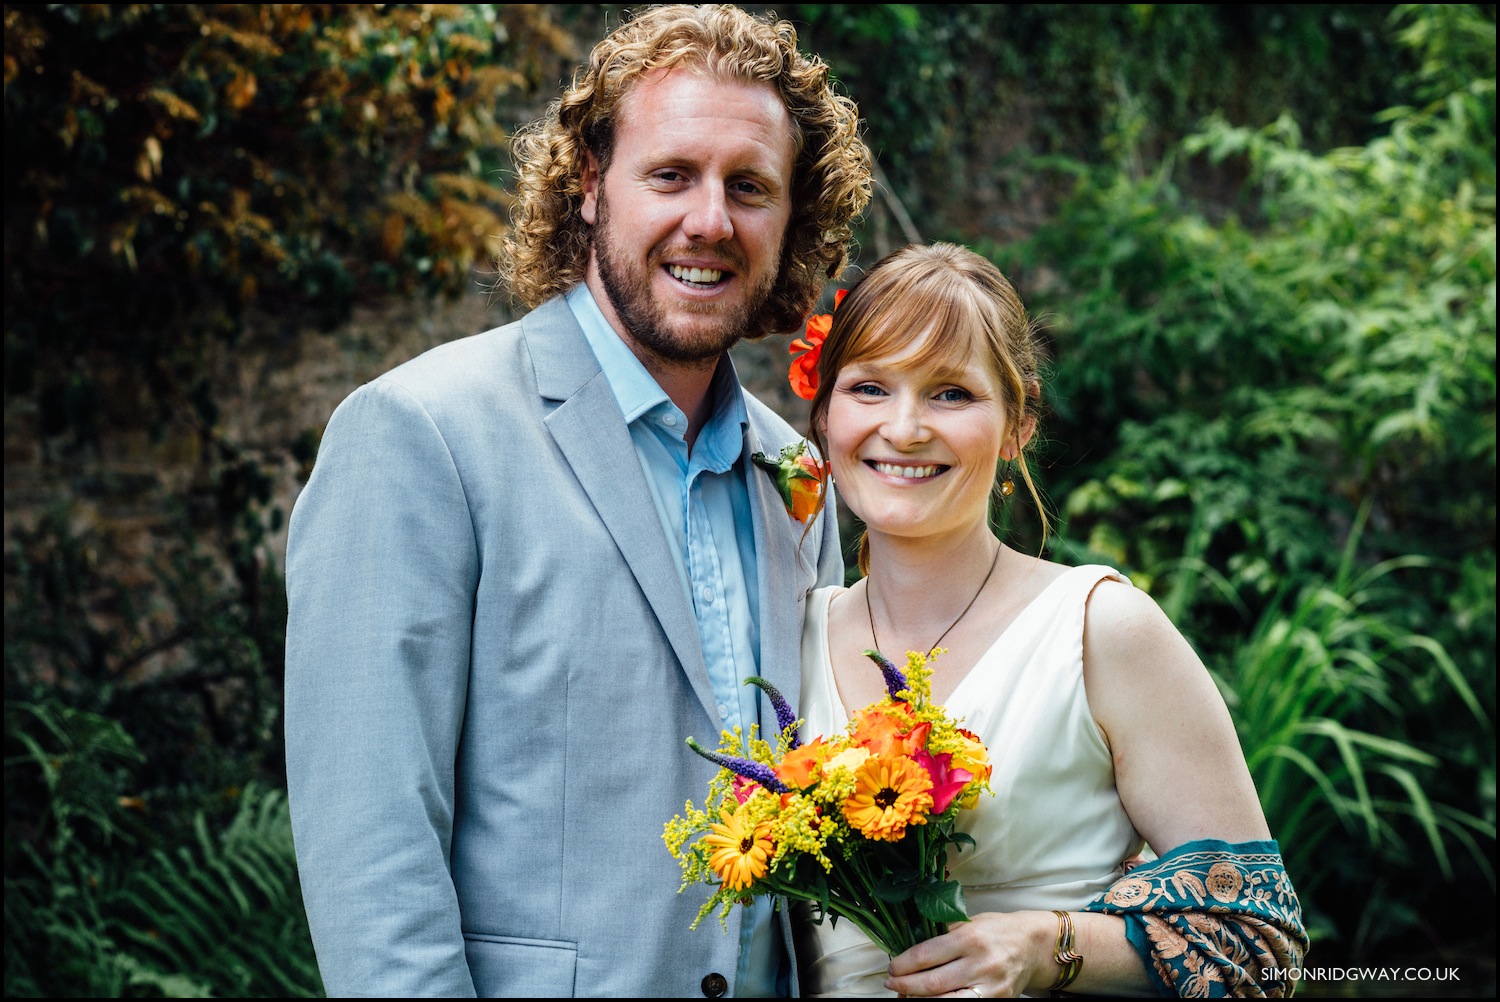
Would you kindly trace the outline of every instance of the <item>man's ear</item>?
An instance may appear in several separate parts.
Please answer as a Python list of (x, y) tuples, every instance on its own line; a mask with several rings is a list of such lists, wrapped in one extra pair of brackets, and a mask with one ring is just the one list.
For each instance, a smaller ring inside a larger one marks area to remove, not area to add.
[(581, 178), (581, 185), (583, 193), (583, 199), (580, 209), (580, 216), (587, 225), (594, 226), (597, 220), (598, 193), (600, 182), (600, 173), (597, 159), (591, 152), (587, 152)]

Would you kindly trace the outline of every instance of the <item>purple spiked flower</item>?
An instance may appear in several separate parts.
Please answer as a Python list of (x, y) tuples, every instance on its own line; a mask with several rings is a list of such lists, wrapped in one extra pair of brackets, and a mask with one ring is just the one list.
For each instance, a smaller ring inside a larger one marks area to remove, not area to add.
[(701, 747), (694, 738), (690, 737), (686, 739), (689, 747), (701, 756), (736, 774), (751, 780), (777, 794), (790, 792), (791, 788), (780, 781), (770, 767), (747, 758), (709, 751)]
[(744, 679), (744, 684), (751, 684), (759, 688), (766, 694), (775, 710), (779, 732), (784, 735), (789, 735), (790, 741), (789, 748), (795, 748), (801, 745), (797, 727), (797, 717), (795, 712), (779, 690), (767, 680), (757, 675)]
[(881, 669), (889, 695), (893, 700), (898, 699), (898, 693), (908, 688), (908, 682), (903, 672), (876, 650), (868, 649), (862, 652), (874, 661)]

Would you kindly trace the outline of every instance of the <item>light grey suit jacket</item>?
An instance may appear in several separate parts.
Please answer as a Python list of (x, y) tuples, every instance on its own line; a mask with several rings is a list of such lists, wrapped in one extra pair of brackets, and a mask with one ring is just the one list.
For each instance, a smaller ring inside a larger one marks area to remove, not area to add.
[[(313, 474), (295, 507), (289, 535), (286, 729), (289, 788), (302, 887), (321, 970), (331, 996), (702, 996), (704, 978), (719, 973), (733, 985), (738, 950), (737, 913), (726, 936), (714, 919), (688, 931), (707, 888), (678, 893), (681, 873), (660, 838), (665, 821), (705, 793), (713, 767), (685, 747), (686, 736), (715, 744), (720, 724), (692, 613), (619, 406), (567, 305), (555, 299), (511, 325), (434, 349), (355, 391), (330, 418)], [(759, 573), (761, 672), (795, 700), (799, 678), (799, 635), (805, 596), (843, 575), (831, 505), (804, 539), (764, 471), (747, 474)], [(745, 453), (774, 452), (797, 435), (749, 394)]]

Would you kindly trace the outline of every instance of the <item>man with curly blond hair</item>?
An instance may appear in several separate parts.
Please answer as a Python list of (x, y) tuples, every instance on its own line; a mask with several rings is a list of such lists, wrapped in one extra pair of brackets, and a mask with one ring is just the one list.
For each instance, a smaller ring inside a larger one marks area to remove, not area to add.
[(795, 699), (803, 602), (812, 588), (843, 580), (833, 506), (804, 526), (752, 458), (799, 441), (793, 430), (740, 386), (726, 352), (736, 341), (795, 330), (846, 263), (853, 221), (870, 197), (870, 162), (852, 102), (836, 93), (822, 61), (798, 52), (792, 26), (725, 5), (650, 7), (611, 32), (545, 117), (515, 137), (518, 205), (502, 268), (510, 293), (532, 311), (513, 324), (435, 349), (356, 390), (330, 418), (314, 472), (292, 516), (288, 549), (287, 750), (295, 836), (304, 894), (324, 982), (330, 996), (751, 996), (795, 993), (784, 914), (737, 908), (726, 929), (688, 930), (707, 891), (678, 890), (679, 870), (661, 840), (663, 823), (704, 790), (714, 767), (687, 750), (684, 739), (775, 720), (745, 676), (762, 674)]

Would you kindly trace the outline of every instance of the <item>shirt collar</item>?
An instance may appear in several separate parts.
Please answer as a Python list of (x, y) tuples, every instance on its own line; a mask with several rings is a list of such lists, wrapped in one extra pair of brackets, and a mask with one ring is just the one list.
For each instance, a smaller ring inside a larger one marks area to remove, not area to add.
[[(670, 409), (685, 417), (604, 317), (586, 283), (580, 283), (564, 297), (579, 324), (618, 402), (627, 426), (653, 412)], [(698, 440), (710, 442), (713, 450), (731, 462), (737, 457), (748, 415), (734, 366), (726, 354), (717, 366), (710, 388), (711, 414)]]

